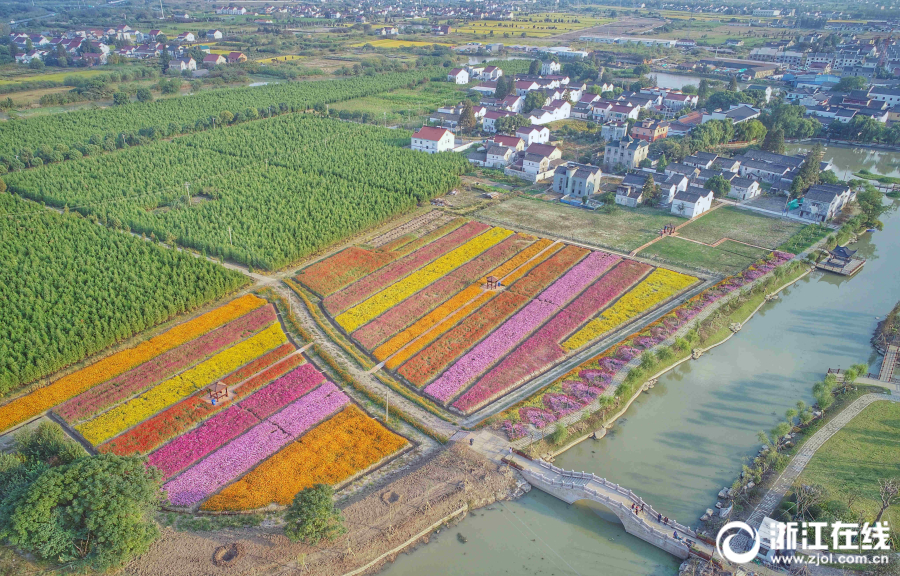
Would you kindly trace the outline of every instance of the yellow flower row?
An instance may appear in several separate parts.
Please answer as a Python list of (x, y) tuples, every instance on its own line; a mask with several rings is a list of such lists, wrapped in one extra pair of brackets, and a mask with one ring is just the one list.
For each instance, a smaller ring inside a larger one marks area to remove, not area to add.
[(669, 270), (658, 268), (632, 290), (623, 296), (613, 305), (563, 343), (563, 347), (569, 350), (575, 350), (598, 338), (614, 328), (627, 322), (672, 297), (696, 282), (696, 278)]
[(163, 333), (134, 347), (116, 353), (78, 371), (63, 377), (49, 385), (10, 402), (0, 408), (0, 431), (21, 423), (97, 385), (121, 374), (163, 353), (198, 337), (263, 305), (265, 301), (253, 295), (246, 295), (189, 321), (182, 323)]
[(288, 445), (238, 481), (232, 484), (210, 499), (201, 507), (205, 510), (249, 510), (263, 507), (273, 503), (289, 505), (299, 491), (318, 483), (334, 485), (370, 467), (406, 445), (407, 441), (392, 432), (351, 404), (335, 416), (311, 430), (299, 440)]
[(77, 427), (84, 437), (93, 444), (97, 445), (115, 436), (192, 393), (237, 369), (265, 353), (285, 343), (286, 337), (281, 329), (280, 324), (276, 322), (264, 330), (182, 373), (164, 382), (144, 393)]
[(372, 320), (408, 297), (422, 289), (511, 235), (512, 231), (501, 228), (492, 228), (425, 266), (403, 279), (391, 285), (336, 317), (336, 321), (349, 333)]
[[(496, 293), (492, 292), (466, 306), (465, 304), (480, 294), (487, 276), (495, 276), (502, 279), (515, 269), (524, 264), (552, 242), (542, 238), (489, 273), (476, 284), (471, 285), (374, 351), (377, 359), (383, 361), (395, 354), (386, 364), (387, 368), (395, 368), (453, 326), (456, 320), (467, 315), (492, 297)], [(442, 329), (436, 330), (404, 349), (403, 348), (445, 318), (448, 320)], [(528, 270), (539, 262), (535, 261), (528, 264)], [(402, 350), (400, 354), (395, 353)]]

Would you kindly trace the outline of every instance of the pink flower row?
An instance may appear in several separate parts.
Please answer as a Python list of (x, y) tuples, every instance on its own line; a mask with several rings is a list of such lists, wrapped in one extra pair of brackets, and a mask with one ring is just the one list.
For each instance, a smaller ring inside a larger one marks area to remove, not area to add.
[(323, 303), (328, 312), (334, 315), (341, 313), (439, 257), (454, 249), (491, 227), (477, 222), (469, 222), (459, 228), (405, 256), (326, 298)]
[(456, 294), (523, 249), (528, 243), (519, 235), (513, 235), (500, 242), (431, 285), (406, 299), (353, 333), (353, 337), (367, 349), (372, 350)]
[(256, 392), (238, 404), (230, 407), (152, 453), (149, 458), (149, 463), (162, 471), (164, 478), (169, 478), (218, 448), (289, 403), (304, 395), (323, 380), (324, 376), (309, 364), (304, 364), (296, 369)]
[(233, 321), (207, 333), (200, 337), (162, 354), (130, 370), (67, 401), (56, 409), (57, 413), (68, 422), (77, 422), (88, 418), (164, 380), (220, 351), (277, 320), (273, 308), (269, 305), (258, 308)]
[(314, 426), (326, 419), (350, 400), (332, 384), (326, 382), (312, 393), (297, 400), (276, 415), (258, 424), (241, 436), (233, 440), (164, 485), (171, 503), (180, 506), (191, 506), (205, 499), (221, 488), (235, 480)]
[(621, 294), (629, 290), (651, 267), (632, 261), (625, 261), (589, 288), (580, 296), (561, 311), (458, 399), (453, 406), (464, 412), (469, 412), (482, 406), (565, 357), (565, 351), (559, 346), (559, 342), (605, 307)]
[(425, 389), (425, 393), (445, 403), (454, 396), (480, 374), (496, 362), (526, 336), (550, 317), (566, 301), (582, 291), (620, 259), (602, 252), (593, 252), (566, 273), (521, 310), (461, 358)]

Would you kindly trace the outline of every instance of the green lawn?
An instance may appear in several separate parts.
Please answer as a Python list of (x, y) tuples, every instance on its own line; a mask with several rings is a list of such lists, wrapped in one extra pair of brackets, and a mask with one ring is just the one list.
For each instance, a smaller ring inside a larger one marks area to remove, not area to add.
[(679, 230), (679, 235), (712, 245), (722, 238), (728, 238), (766, 248), (775, 249), (803, 227), (804, 225), (733, 207), (725, 206), (709, 213)]
[[(900, 438), (897, 433), (900, 428), (900, 404), (884, 401), (870, 405), (830, 439), (817, 451), (797, 481), (806, 484), (820, 484), (828, 490), (829, 501), (842, 502), (841, 507), (846, 507), (846, 495), (851, 492), (859, 497), (853, 505), (853, 511), (864, 511), (867, 522), (872, 522), (880, 507), (878, 479), (900, 478)], [(885, 518), (893, 528), (900, 523), (900, 506), (895, 506), (886, 511)]]
[(612, 214), (605, 214), (600, 211), (590, 211), (569, 206), (560, 203), (524, 198), (516, 198), (481, 211), (476, 216), (483, 216), (518, 229), (530, 230), (550, 236), (555, 236), (627, 252), (635, 249), (656, 237), (665, 224), (680, 223), (681, 219), (661, 210), (650, 208), (617, 208)]
[(387, 120), (395, 119), (400, 115), (404, 116), (428, 114), (445, 105), (457, 104), (465, 97), (464, 89), (454, 84), (434, 82), (422, 85), (411, 90), (405, 88), (379, 95), (355, 99), (330, 105), (331, 109), (338, 110), (368, 112), (379, 117), (386, 116)]
[(820, 240), (826, 237), (831, 231), (829, 228), (821, 224), (810, 224), (803, 227), (782, 244), (778, 246), (778, 250), (789, 252), (793, 254), (799, 254)]
[(767, 250), (762, 250), (734, 242), (727, 241), (715, 248), (699, 244), (675, 237), (666, 237), (640, 252), (638, 256), (649, 258), (673, 265), (709, 272), (716, 274), (732, 275), (741, 271), (755, 261), (767, 254)]

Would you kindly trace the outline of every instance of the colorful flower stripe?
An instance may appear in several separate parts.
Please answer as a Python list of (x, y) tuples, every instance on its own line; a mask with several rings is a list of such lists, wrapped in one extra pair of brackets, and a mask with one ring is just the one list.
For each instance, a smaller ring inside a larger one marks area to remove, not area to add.
[(614, 328), (623, 324), (672, 297), (696, 282), (696, 278), (665, 269), (658, 268), (647, 278), (597, 318), (593, 320), (563, 343), (563, 347), (568, 350), (575, 350), (600, 337)]
[(218, 489), (232, 481), (275, 453), (292, 440), (290, 436), (271, 422), (264, 421), (211, 454), (205, 459), (162, 486), (171, 503), (178, 506), (191, 506), (205, 499)]
[(264, 419), (270, 416), (279, 409), (307, 393), (324, 380), (324, 376), (310, 364), (305, 364), (257, 392), (239, 404), (241, 408), (252, 413), (260, 419)]
[(560, 340), (583, 324), (617, 297), (631, 287), (650, 270), (650, 266), (627, 259), (592, 285), (492, 369), (452, 405), (465, 413), (477, 410), (563, 358), (566, 353), (559, 345)]
[[(97, 451), (122, 455), (144, 454), (151, 451), (189, 430), (208, 417), (225, 409), (230, 404), (218, 402), (215, 406), (204, 400), (202, 392), (189, 397), (122, 434), (99, 446)], [(283, 375), (304, 362), (302, 355), (295, 354), (275, 364), (244, 382), (233, 393), (232, 403), (248, 396), (273, 380)], [(285, 347), (292, 351), (294, 347), (288, 343), (265, 356), (270, 355)]]
[(469, 241), (367, 299), (358, 305), (337, 316), (334, 320), (348, 332), (352, 332), (413, 294), (432, 283), (511, 235), (512, 231), (501, 228), (493, 228)]
[[(392, 339), (375, 350), (374, 354), (377, 359), (382, 361), (389, 357), (438, 323), (452, 315), (459, 316), (459, 308), (482, 293), (482, 281), (478, 283), (468, 287), (405, 330), (396, 335)], [(543, 239), (532, 244), (521, 252), (488, 274), (502, 278), (532, 258), (551, 242)], [(445, 330), (439, 330), (429, 334), (429, 337), (417, 342), (415, 346), (408, 347), (385, 365), (392, 369), (401, 364), (452, 325), (449, 321), (445, 326)]]
[[(237, 385), (282, 359), (294, 354), (297, 350), (292, 343), (286, 342), (277, 348), (244, 365), (235, 371), (222, 378), (221, 382), (228, 386), (233, 387)], [(302, 361), (302, 356), (298, 355)], [(245, 387), (242, 383), (241, 388)]]
[(378, 250), (385, 252), (393, 251), (406, 245), (416, 239), (416, 235), (413, 233), (407, 233), (379, 247)]
[(302, 434), (338, 411), (350, 402), (349, 398), (335, 385), (330, 382), (326, 382), (273, 416), (269, 420), (294, 437), (298, 437)]
[[(489, 275), (495, 276), (499, 279), (503, 279), (518, 268), (536, 256), (553, 243), (550, 239), (540, 239), (530, 245), (521, 252), (494, 270)], [(518, 270), (516, 274), (523, 274), (528, 271), (554, 253), (554, 251), (548, 251), (540, 257), (527, 264), (522, 270)], [(517, 278), (510, 277), (504, 282), (508, 285), (513, 283)], [(557, 249), (561, 249), (563, 244), (560, 244)]]
[(149, 463), (157, 467), (162, 471), (165, 478), (169, 478), (218, 448), (286, 405), (303, 396), (323, 380), (324, 376), (309, 364), (305, 364), (256, 392), (239, 404), (230, 407), (159, 449), (150, 456)]
[(471, 314), (402, 366), (398, 372), (416, 386), (423, 387), (474, 344), (485, 337), (511, 315), (532, 299), (584, 256), (587, 250), (560, 244), (558, 249), (554, 247), (522, 268), (534, 267), (524, 277)]
[(189, 321), (183, 323), (155, 337), (132, 348), (119, 352), (58, 380), (25, 396), (19, 397), (0, 407), (0, 431), (25, 421), (75, 396), (96, 385), (125, 372), (153, 358), (265, 304), (265, 301), (253, 295), (246, 295)]
[(365, 300), (379, 291), (403, 278), (489, 229), (488, 225), (476, 222), (469, 222), (457, 229), (386, 266), (324, 299), (323, 303), (327, 311), (333, 315), (341, 313)]
[(193, 505), (246, 472), (312, 427), (326, 419), (350, 400), (330, 382), (318, 388), (311, 397), (305, 396), (285, 407), (283, 411), (253, 427), (243, 435), (223, 446), (164, 486), (173, 504), (184, 506)]
[(505, 262), (532, 242), (532, 238), (514, 234), (484, 252), (437, 281), (387, 311), (353, 333), (353, 337), (367, 349), (371, 350), (454, 296), (470, 284), (477, 281), (495, 268), (498, 262)]
[(169, 478), (236, 437), (261, 421), (249, 412), (242, 409), (237, 405), (232, 405), (210, 418), (197, 427), (172, 441), (150, 455), (148, 462), (162, 471), (164, 480)]
[(310, 431), (298, 441), (289, 445), (242, 478), (210, 499), (201, 507), (205, 510), (249, 510), (264, 507), (273, 502), (284, 505), (290, 504), (298, 492), (317, 483), (335, 485), (376, 464), (405, 446), (408, 442), (363, 413), (355, 405), (349, 405), (344, 410)]
[(218, 354), (189, 370), (171, 379), (77, 427), (87, 441), (96, 445), (139, 423), (154, 414), (231, 372), (268, 351), (284, 343), (287, 339), (277, 323), (254, 336)]
[(581, 292), (593, 281), (621, 259), (617, 257), (601, 252), (593, 252), (559, 279), (539, 296), (476, 346), (425, 389), (425, 393), (444, 403), (457, 394), (473, 380), (508, 353), (525, 337), (546, 321), (561, 305)]
[(315, 263), (302, 270), (296, 275), (296, 279), (312, 291), (322, 296), (327, 296), (384, 266), (395, 260), (400, 255), (390, 252), (374, 251), (352, 246), (332, 256)]
[(177, 373), (244, 338), (277, 320), (273, 307), (270, 305), (261, 307), (188, 343), (167, 352), (113, 379), (92, 388), (68, 401), (56, 409), (56, 413), (71, 424), (88, 418), (107, 408), (116, 404)]

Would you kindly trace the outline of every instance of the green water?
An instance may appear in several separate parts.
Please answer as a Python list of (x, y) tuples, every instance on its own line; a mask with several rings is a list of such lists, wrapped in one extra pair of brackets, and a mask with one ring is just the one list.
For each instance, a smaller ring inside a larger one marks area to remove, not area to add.
[[(757, 452), (756, 431), (771, 428), (798, 399), (811, 400), (810, 389), (829, 367), (845, 367), (863, 361), (879, 367), (880, 361), (868, 342), (879, 316), (886, 314), (900, 297), (900, 217), (895, 210), (883, 216), (886, 231), (864, 236), (855, 247), (869, 262), (852, 280), (816, 271), (782, 293), (780, 300), (765, 305), (737, 336), (695, 361), (688, 362), (663, 377), (654, 389), (640, 397), (605, 439), (579, 444), (555, 459), (558, 466), (595, 473), (633, 489), (663, 513), (694, 526), (704, 510), (714, 504), (717, 491), (731, 483), (744, 460)], [(676, 574), (678, 560), (625, 533), (615, 518), (585, 505), (570, 506), (544, 494), (534, 492), (518, 501), (495, 505), (492, 510), (481, 510), (410, 555), (402, 555), (383, 572), (390, 575), (521, 574), (639, 575)], [(831, 147), (826, 152), (841, 176), (864, 167), (879, 173), (900, 176), (900, 154)], [(457, 531), (469, 538), (464, 545), (456, 538)]]

